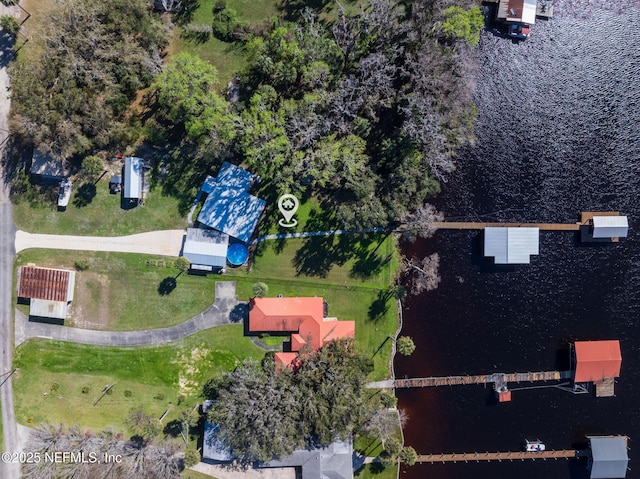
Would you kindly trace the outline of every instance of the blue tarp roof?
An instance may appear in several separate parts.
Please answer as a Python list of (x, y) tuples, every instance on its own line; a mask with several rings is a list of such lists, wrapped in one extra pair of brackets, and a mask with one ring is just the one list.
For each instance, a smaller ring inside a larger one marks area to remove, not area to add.
[(203, 184), (201, 191), (208, 194), (198, 218), (199, 222), (209, 227), (245, 242), (249, 241), (260, 217), (266, 205), (265, 201), (247, 193), (253, 181), (253, 175), (240, 167), (224, 162), (218, 174), (215, 178), (208, 176)]

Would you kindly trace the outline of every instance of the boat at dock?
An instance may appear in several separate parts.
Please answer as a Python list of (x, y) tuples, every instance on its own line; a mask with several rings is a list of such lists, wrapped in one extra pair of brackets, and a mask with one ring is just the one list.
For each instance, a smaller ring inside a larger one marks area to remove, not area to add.
[(540, 452), (545, 451), (546, 447), (545, 444), (538, 440), (533, 441), (525, 440), (526, 446), (526, 452)]

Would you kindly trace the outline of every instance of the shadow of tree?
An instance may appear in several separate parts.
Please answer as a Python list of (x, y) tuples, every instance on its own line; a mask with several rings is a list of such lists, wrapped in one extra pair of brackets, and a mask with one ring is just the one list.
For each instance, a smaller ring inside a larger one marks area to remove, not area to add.
[(301, 20), (303, 12), (308, 8), (317, 13), (320, 13), (326, 10), (328, 6), (334, 4), (329, 0), (280, 0), (277, 6), (278, 10), (283, 14), (285, 20), (295, 22)]
[(163, 433), (172, 437), (178, 437), (180, 434), (181, 428), (181, 424), (179, 420), (175, 419), (167, 423), (163, 429)]
[(177, 286), (177, 282), (175, 277), (170, 276), (163, 279), (160, 283), (157, 289), (159, 295), (164, 296), (168, 295), (175, 290), (176, 286)]
[(76, 208), (80, 208), (85, 207), (90, 204), (93, 200), (97, 193), (96, 185), (90, 182), (91, 183), (86, 183), (80, 186), (74, 195), (73, 204)]
[(211, 37), (211, 31), (202, 31), (185, 29), (180, 35), (182, 39), (193, 42), (196, 44), (203, 44), (207, 42)]
[(193, 20), (194, 13), (200, 6), (200, 0), (182, 0), (180, 8), (174, 17), (175, 22), (180, 25), (185, 25), (189, 23)]
[(368, 312), (368, 316), (369, 320), (374, 321), (378, 320), (384, 316), (388, 312), (389, 308), (389, 301), (392, 296), (391, 292), (388, 290), (382, 290), (378, 292), (376, 299), (372, 303), (369, 308)]
[(233, 323), (239, 323), (245, 321), (248, 317), (249, 310), (248, 305), (243, 303), (239, 303), (232, 309), (229, 315), (229, 320)]

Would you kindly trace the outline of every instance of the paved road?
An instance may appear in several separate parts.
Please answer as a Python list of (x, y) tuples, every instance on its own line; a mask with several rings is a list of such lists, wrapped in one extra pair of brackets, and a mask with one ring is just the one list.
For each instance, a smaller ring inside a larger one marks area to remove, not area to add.
[(174, 256), (179, 256), (185, 234), (185, 230), (167, 230), (115, 237), (75, 236), (64, 235), (34, 234), (21, 231), (17, 231), (15, 241), (15, 248), (16, 252), (31, 248), (95, 251), (122, 252), (138, 253), (151, 255)]
[(29, 338), (37, 337), (78, 343), (108, 346), (136, 346), (160, 344), (179, 340), (200, 331), (224, 324), (241, 323), (247, 314), (247, 304), (237, 302), (235, 295), (235, 282), (216, 282), (216, 298), (214, 304), (204, 312), (178, 325), (172, 327), (138, 331), (124, 332), (114, 332), (82, 329), (29, 321), (24, 314), (16, 309), (15, 330), (15, 343), (17, 346)]
[[(12, 215), (12, 208), (9, 196), (9, 188), (5, 181), (4, 166), (6, 151), (4, 147), (8, 134), (8, 122), (10, 103), (8, 92), (9, 82), (6, 67), (12, 56), (12, 46), (6, 37), (0, 37), (0, 141), (2, 145), (0, 149), (0, 302), (0, 344), (2, 351), (0, 355), (0, 373), (3, 379), (7, 377), (3, 375), (12, 369), (12, 360), (13, 340), (11, 311), (12, 271), (13, 261), (15, 253), (13, 248), (15, 231)], [(12, 381), (10, 377), (0, 388), (0, 401), (2, 408), (2, 415), (4, 450), (11, 452), (18, 452), (19, 445), (13, 399), (13, 392)], [(21, 469), (19, 464), (8, 464), (0, 463), (0, 476), (4, 479), (18, 479), (21, 475)], [(0, 15), (19, 15), (18, 7), (6, 7), (0, 4)]]

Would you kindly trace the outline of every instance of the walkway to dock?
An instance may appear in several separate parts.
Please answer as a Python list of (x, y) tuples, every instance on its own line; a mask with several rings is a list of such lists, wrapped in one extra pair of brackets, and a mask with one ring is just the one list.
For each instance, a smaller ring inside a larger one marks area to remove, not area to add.
[(437, 229), (466, 230), (478, 230), (490, 227), (501, 227), (518, 228), (523, 227), (538, 228), (539, 230), (554, 231), (579, 231), (581, 224), (579, 223), (569, 223), (565, 224), (561, 223), (502, 223), (480, 222), (452, 222), (447, 221), (443, 222), (435, 222), (433, 226)]
[(572, 379), (573, 371), (547, 371), (543, 372), (511, 373), (509, 374), (501, 373), (496, 373), (483, 375), (433, 377), (400, 379), (374, 382), (366, 384), (368, 388), (404, 388), (427, 387), (478, 384), (494, 383), (498, 387), (510, 382), (523, 382), (546, 381)]
[(428, 463), (467, 462), (474, 461), (478, 462), (483, 461), (500, 461), (507, 460), (511, 461), (516, 460), (533, 460), (540, 459), (544, 460), (551, 459), (566, 459), (579, 458), (586, 454), (586, 451), (572, 450), (547, 450), (549, 451), (526, 452), (522, 451), (508, 452), (486, 452), (438, 454), (418, 455), (416, 463)]

